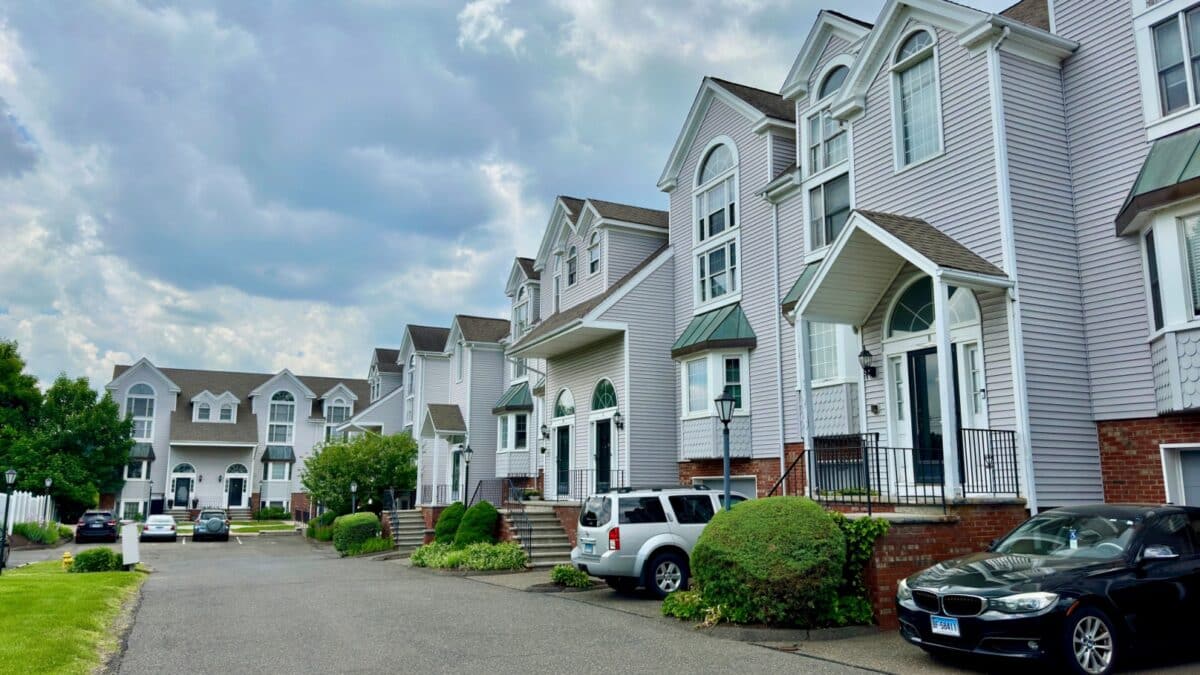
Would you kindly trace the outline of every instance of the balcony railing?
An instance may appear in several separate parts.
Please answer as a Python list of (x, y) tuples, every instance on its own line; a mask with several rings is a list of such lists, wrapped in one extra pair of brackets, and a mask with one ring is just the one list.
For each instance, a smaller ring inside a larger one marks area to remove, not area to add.
[(551, 478), (558, 481), (556, 496), (548, 499), (559, 501), (581, 501), (597, 493), (620, 487), (626, 487), (624, 471), (615, 470), (598, 474), (595, 470), (584, 469), (565, 472), (561, 475), (556, 474)]
[[(944, 460), (941, 449), (880, 447), (877, 433), (832, 436), (815, 437), (809, 457), (813, 495), (819, 502), (863, 507), (870, 514), (878, 504), (946, 506), (946, 486)], [(959, 485), (964, 496), (1020, 496), (1015, 431), (979, 429), (961, 429), (959, 433)]]
[(433, 503), (433, 485), (429, 484), (422, 484), (420, 487), (420, 499), (419, 504), (426, 505)]

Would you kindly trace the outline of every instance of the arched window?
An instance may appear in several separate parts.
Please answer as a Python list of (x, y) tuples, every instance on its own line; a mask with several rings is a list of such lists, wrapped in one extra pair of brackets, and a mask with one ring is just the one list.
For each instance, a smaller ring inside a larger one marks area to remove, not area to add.
[(934, 39), (928, 31), (920, 30), (908, 36), (901, 44), (896, 53), (893, 67), (895, 82), (895, 110), (899, 118), (895, 126), (898, 134), (896, 153), (898, 166), (905, 166), (929, 158), (941, 150), (941, 137), (938, 104), (939, 95), (934, 55)]
[(351, 407), (345, 399), (340, 396), (327, 403), (325, 414), (326, 414), (325, 440), (328, 441), (334, 437), (336, 428), (350, 418), (351, 411)]
[(563, 389), (559, 394), (555, 402), (553, 417), (557, 418), (573, 416), (575, 413), (575, 406), (571, 392), (567, 389)]
[(529, 324), (530, 319), (529, 304), (527, 301), (525, 286), (521, 286), (518, 291), (514, 305), (513, 312), (513, 321), (515, 325), (514, 339), (519, 339), (525, 332)]
[[(932, 330), (935, 318), (932, 280), (928, 277), (921, 277), (905, 289), (897, 301), (888, 323), (888, 337), (900, 337)], [(950, 287), (949, 292), (950, 297), (948, 307), (951, 327), (975, 324), (980, 320), (979, 310), (973, 294), (969, 289)]]
[(155, 409), (155, 392), (148, 384), (140, 383), (130, 388), (126, 402), (126, 414), (133, 422), (132, 436), (135, 440), (144, 441), (151, 441), (153, 437), (153, 421)]
[(211, 408), (209, 404), (205, 403), (198, 404), (197, 417), (199, 420), (206, 421), (210, 420), (211, 416)]
[(591, 409), (594, 411), (612, 408), (616, 408), (618, 403), (615, 390), (610, 380), (606, 379), (601, 379), (595, 387), (593, 392)]
[(409, 393), (412, 394), (413, 390), (414, 375), (415, 369), (415, 354), (412, 354), (409, 359), (407, 373), (407, 388)]
[(577, 277), (577, 251), (575, 245), (569, 248), (566, 266), (567, 264), (567, 286), (569, 287), (575, 284)]
[(219, 420), (223, 422), (232, 422), (233, 420), (234, 405), (227, 403), (221, 406), (219, 414)]
[(845, 65), (835, 67), (826, 75), (819, 88), (818, 97), (823, 99), (838, 91), (847, 77), (849, 69)]
[(195, 470), (192, 464), (186, 463), (180, 463), (173, 468), (173, 473), (182, 474), (186, 474), (195, 473)]
[(294, 437), (295, 406), (294, 397), (288, 391), (279, 391), (272, 396), (269, 411), (268, 442), (275, 444), (291, 444)]
[(231, 465), (230, 465), (226, 471), (226, 474), (245, 474), (249, 473), (247, 468), (244, 464), (236, 463)]
[(594, 274), (598, 272), (600, 268), (600, 233), (594, 232), (591, 236), (588, 249), (589, 263), (589, 274)]
[(703, 241), (715, 236), (737, 225), (736, 212), (737, 196), (735, 186), (736, 165), (734, 154), (729, 145), (722, 143), (712, 148), (706, 156), (698, 173), (696, 187), (697, 241)]

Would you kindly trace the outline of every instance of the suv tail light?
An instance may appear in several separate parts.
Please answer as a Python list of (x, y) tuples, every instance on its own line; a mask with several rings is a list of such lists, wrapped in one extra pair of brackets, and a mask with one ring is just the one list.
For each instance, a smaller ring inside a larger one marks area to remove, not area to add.
[(111, 526), (115, 526), (115, 520), (110, 520), (106, 522), (106, 525)]
[(176, 526), (174, 525), (170, 525), (169, 528), (170, 531), (174, 531), (176, 530)]
[(611, 551), (620, 551), (620, 534), (619, 527), (613, 527), (608, 533), (608, 549)]

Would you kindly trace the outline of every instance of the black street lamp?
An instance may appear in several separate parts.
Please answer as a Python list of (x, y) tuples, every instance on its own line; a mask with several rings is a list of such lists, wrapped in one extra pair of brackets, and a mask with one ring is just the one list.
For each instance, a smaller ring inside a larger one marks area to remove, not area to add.
[(466, 444), (461, 452), (464, 460), (464, 475), (463, 484), (464, 494), (461, 496), (465, 497), (464, 504), (469, 499), (468, 495), (469, 487), (469, 469), (470, 461), (473, 451), (469, 444)]
[(352, 513), (356, 513), (356, 494), (358, 490), (358, 485), (356, 481), (352, 481), (350, 485), (351, 496), (352, 500)]
[(730, 508), (730, 439), (729, 424), (732, 418), (736, 402), (727, 387), (719, 397), (714, 400), (720, 420), (723, 425), (723, 479), (724, 507), (727, 512)]
[(12, 499), (11, 493), (13, 485), (17, 477), (17, 470), (9, 468), (5, 474), (5, 491), (6, 501), (3, 521), (0, 525), (0, 571), (6, 567), (8, 558), (8, 544), (7, 540), (9, 513)]
[(43, 527), (48, 520), (49, 504), (49, 493), (52, 482), (52, 478), (48, 477), (44, 480), (45, 491), (43, 509)]

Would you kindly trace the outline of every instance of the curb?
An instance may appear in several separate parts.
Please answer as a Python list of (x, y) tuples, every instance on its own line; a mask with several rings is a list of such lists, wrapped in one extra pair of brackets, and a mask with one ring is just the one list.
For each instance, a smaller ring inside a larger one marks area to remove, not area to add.
[(694, 630), (718, 639), (743, 642), (786, 642), (831, 641), (847, 639), (880, 633), (878, 626), (853, 626), (812, 629), (796, 629), (744, 626), (722, 624), (708, 628), (696, 626)]

